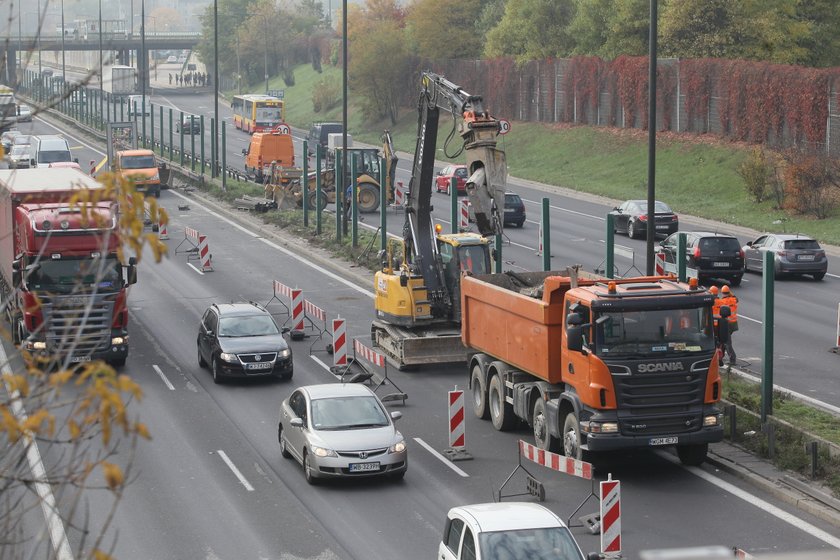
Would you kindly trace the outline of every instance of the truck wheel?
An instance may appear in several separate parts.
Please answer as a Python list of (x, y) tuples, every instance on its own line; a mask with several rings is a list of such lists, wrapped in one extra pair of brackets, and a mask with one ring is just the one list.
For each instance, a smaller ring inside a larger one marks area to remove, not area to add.
[(534, 436), (536, 445), (541, 449), (557, 453), (560, 449), (559, 438), (553, 436), (550, 432), (545, 402), (542, 398), (538, 398), (534, 405), (532, 421)]
[(363, 213), (369, 213), (374, 212), (379, 208), (380, 202), (380, 196), (379, 189), (374, 185), (370, 183), (363, 183), (359, 184), (358, 202), (359, 211)]
[(472, 369), (471, 378), (471, 383), (473, 399), (473, 407), (476, 418), (487, 419), (489, 416), (489, 409), (487, 405), (487, 389), (481, 371), (481, 365), (476, 363)]
[(495, 375), (490, 379), (488, 396), (490, 413), (491, 420), (495, 429), (499, 431), (506, 431), (512, 429), (516, 424), (517, 418), (514, 416), (513, 407), (505, 401), (503, 384), (500, 375)]
[(568, 413), (564, 422), (563, 437), (563, 452), (566, 457), (572, 458), (578, 460), (583, 460), (582, 442), (579, 422), (574, 412)]
[(677, 453), (680, 460), (683, 465), (692, 466), (697, 466), (703, 463), (706, 458), (708, 450), (708, 444), (700, 444), (677, 445)]
[[(308, 208), (311, 210), (316, 210), (317, 197), (317, 193), (314, 191), (309, 191), (307, 195), (308, 199)], [(321, 201), (321, 210), (325, 209), (327, 205), (327, 199), (326, 194), (322, 192)]]

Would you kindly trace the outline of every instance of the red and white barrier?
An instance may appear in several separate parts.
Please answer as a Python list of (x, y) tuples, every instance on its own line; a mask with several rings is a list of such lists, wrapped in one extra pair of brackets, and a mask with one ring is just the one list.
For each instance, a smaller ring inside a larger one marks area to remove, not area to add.
[(278, 293), (287, 297), (291, 299), (292, 297), (292, 288), (289, 287), (274, 279), (273, 283), (273, 287), (275, 298)]
[(449, 413), (449, 444), (452, 449), (465, 448), (465, 426), (464, 403), (464, 392), (461, 390), (448, 391)]
[(529, 460), (547, 468), (560, 472), (588, 480), (592, 480), (593, 470), (591, 463), (586, 462), (574, 459), (544, 450), (522, 440), (519, 440), (520, 454)]
[(358, 340), (354, 340), (354, 351), (357, 355), (361, 355), (365, 359), (372, 364), (379, 367), (385, 367), (386, 361), (384, 355), (379, 353), (364, 345)]
[(94, 160), (90, 160), (90, 168), (89, 175), (92, 176), (93, 176), (96, 171), (96, 161)]
[(404, 186), (403, 182), (397, 182), (394, 191), (394, 205), (399, 206), (404, 206), (405, 202), (405, 193)]
[(346, 331), (345, 319), (337, 318), (332, 320), (333, 352), (334, 366), (348, 366), (347, 356)]
[(601, 535), (600, 544), (602, 553), (621, 553), (621, 520), (620, 497), (620, 481), (613, 481), (610, 474), (607, 481), (600, 482), (600, 505)]
[(313, 304), (308, 300), (304, 300), (304, 312), (305, 316), (318, 319), (323, 322), (326, 322), (326, 314), (324, 310), (318, 307)]
[(459, 230), (463, 231), (469, 229), (469, 214), (468, 199), (459, 199)]
[(200, 260), (200, 267), (203, 272), (211, 271), (213, 270), (207, 237), (196, 230), (188, 227), (185, 230), (186, 236), (198, 247), (198, 256)]
[(300, 289), (291, 289), (291, 302), (292, 330), (297, 330), (299, 331), (304, 329), (304, 304), (303, 291)]
[(665, 257), (664, 253), (655, 253), (655, 274), (659, 276), (665, 276)]
[(840, 303), (838, 303), (837, 321), (836, 340), (836, 345), (838, 349), (838, 352), (840, 352)]
[(734, 557), (739, 560), (750, 560), (754, 558), (754, 557), (745, 551), (741, 549), (736, 548), (734, 551)]
[(167, 224), (160, 221), (158, 230), (159, 234), (159, 239), (162, 240), (168, 240), (169, 238), (167, 228)]

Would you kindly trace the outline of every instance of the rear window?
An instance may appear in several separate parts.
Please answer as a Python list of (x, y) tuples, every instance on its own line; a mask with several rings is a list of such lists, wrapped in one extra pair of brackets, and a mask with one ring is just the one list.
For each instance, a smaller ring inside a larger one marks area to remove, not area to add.
[(741, 247), (737, 239), (733, 238), (716, 237), (714, 238), (704, 238), (700, 240), (699, 247), (701, 251), (739, 251)]
[(505, 205), (513, 206), (517, 206), (521, 204), (521, 199), (519, 195), (515, 194), (505, 194)]
[(807, 250), (811, 249), (815, 250), (820, 249), (820, 247), (817, 241), (808, 239), (797, 239), (793, 240), (786, 240), (784, 243), (784, 248), (791, 250)]
[[(673, 212), (668, 205), (660, 201), (656, 201), (654, 206), (655, 210), (655, 213), (673, 213)], [(641, 212), (647, 212), (647, 202), (643, 201), (638, 203), (637, 204)]]

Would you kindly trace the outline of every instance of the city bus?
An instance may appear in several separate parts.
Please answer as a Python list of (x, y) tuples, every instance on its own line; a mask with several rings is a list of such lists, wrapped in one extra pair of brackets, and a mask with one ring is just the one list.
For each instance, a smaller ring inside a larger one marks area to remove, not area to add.
[(268, 131), (285, 121), (285, 105), (283, 100), (273, 96), (255, 94), (235, 95), (230, 103), (234, 116), (234, 126), (249, 133)]

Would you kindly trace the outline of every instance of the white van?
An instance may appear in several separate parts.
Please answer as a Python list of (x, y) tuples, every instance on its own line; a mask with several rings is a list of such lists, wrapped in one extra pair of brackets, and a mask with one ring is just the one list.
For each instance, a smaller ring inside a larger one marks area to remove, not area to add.
[(150, 97), (146, 95), (145, 106), (144, 108), (143, 95), (129, 95), (127, 99), (128, 105), (128, 117), (131, 118), (135, 116), (135, 109), (137, 115), (143, 115), (147, 116), (151, 115), (151, 108)]
[(69, 145), (66, 139), (58, 135), (42, 135), (40, 136), (31, 136), (30, 153), (30, 167), (44, 168), (49, 167), (51, 163), (62, 162), (73, 162)]

